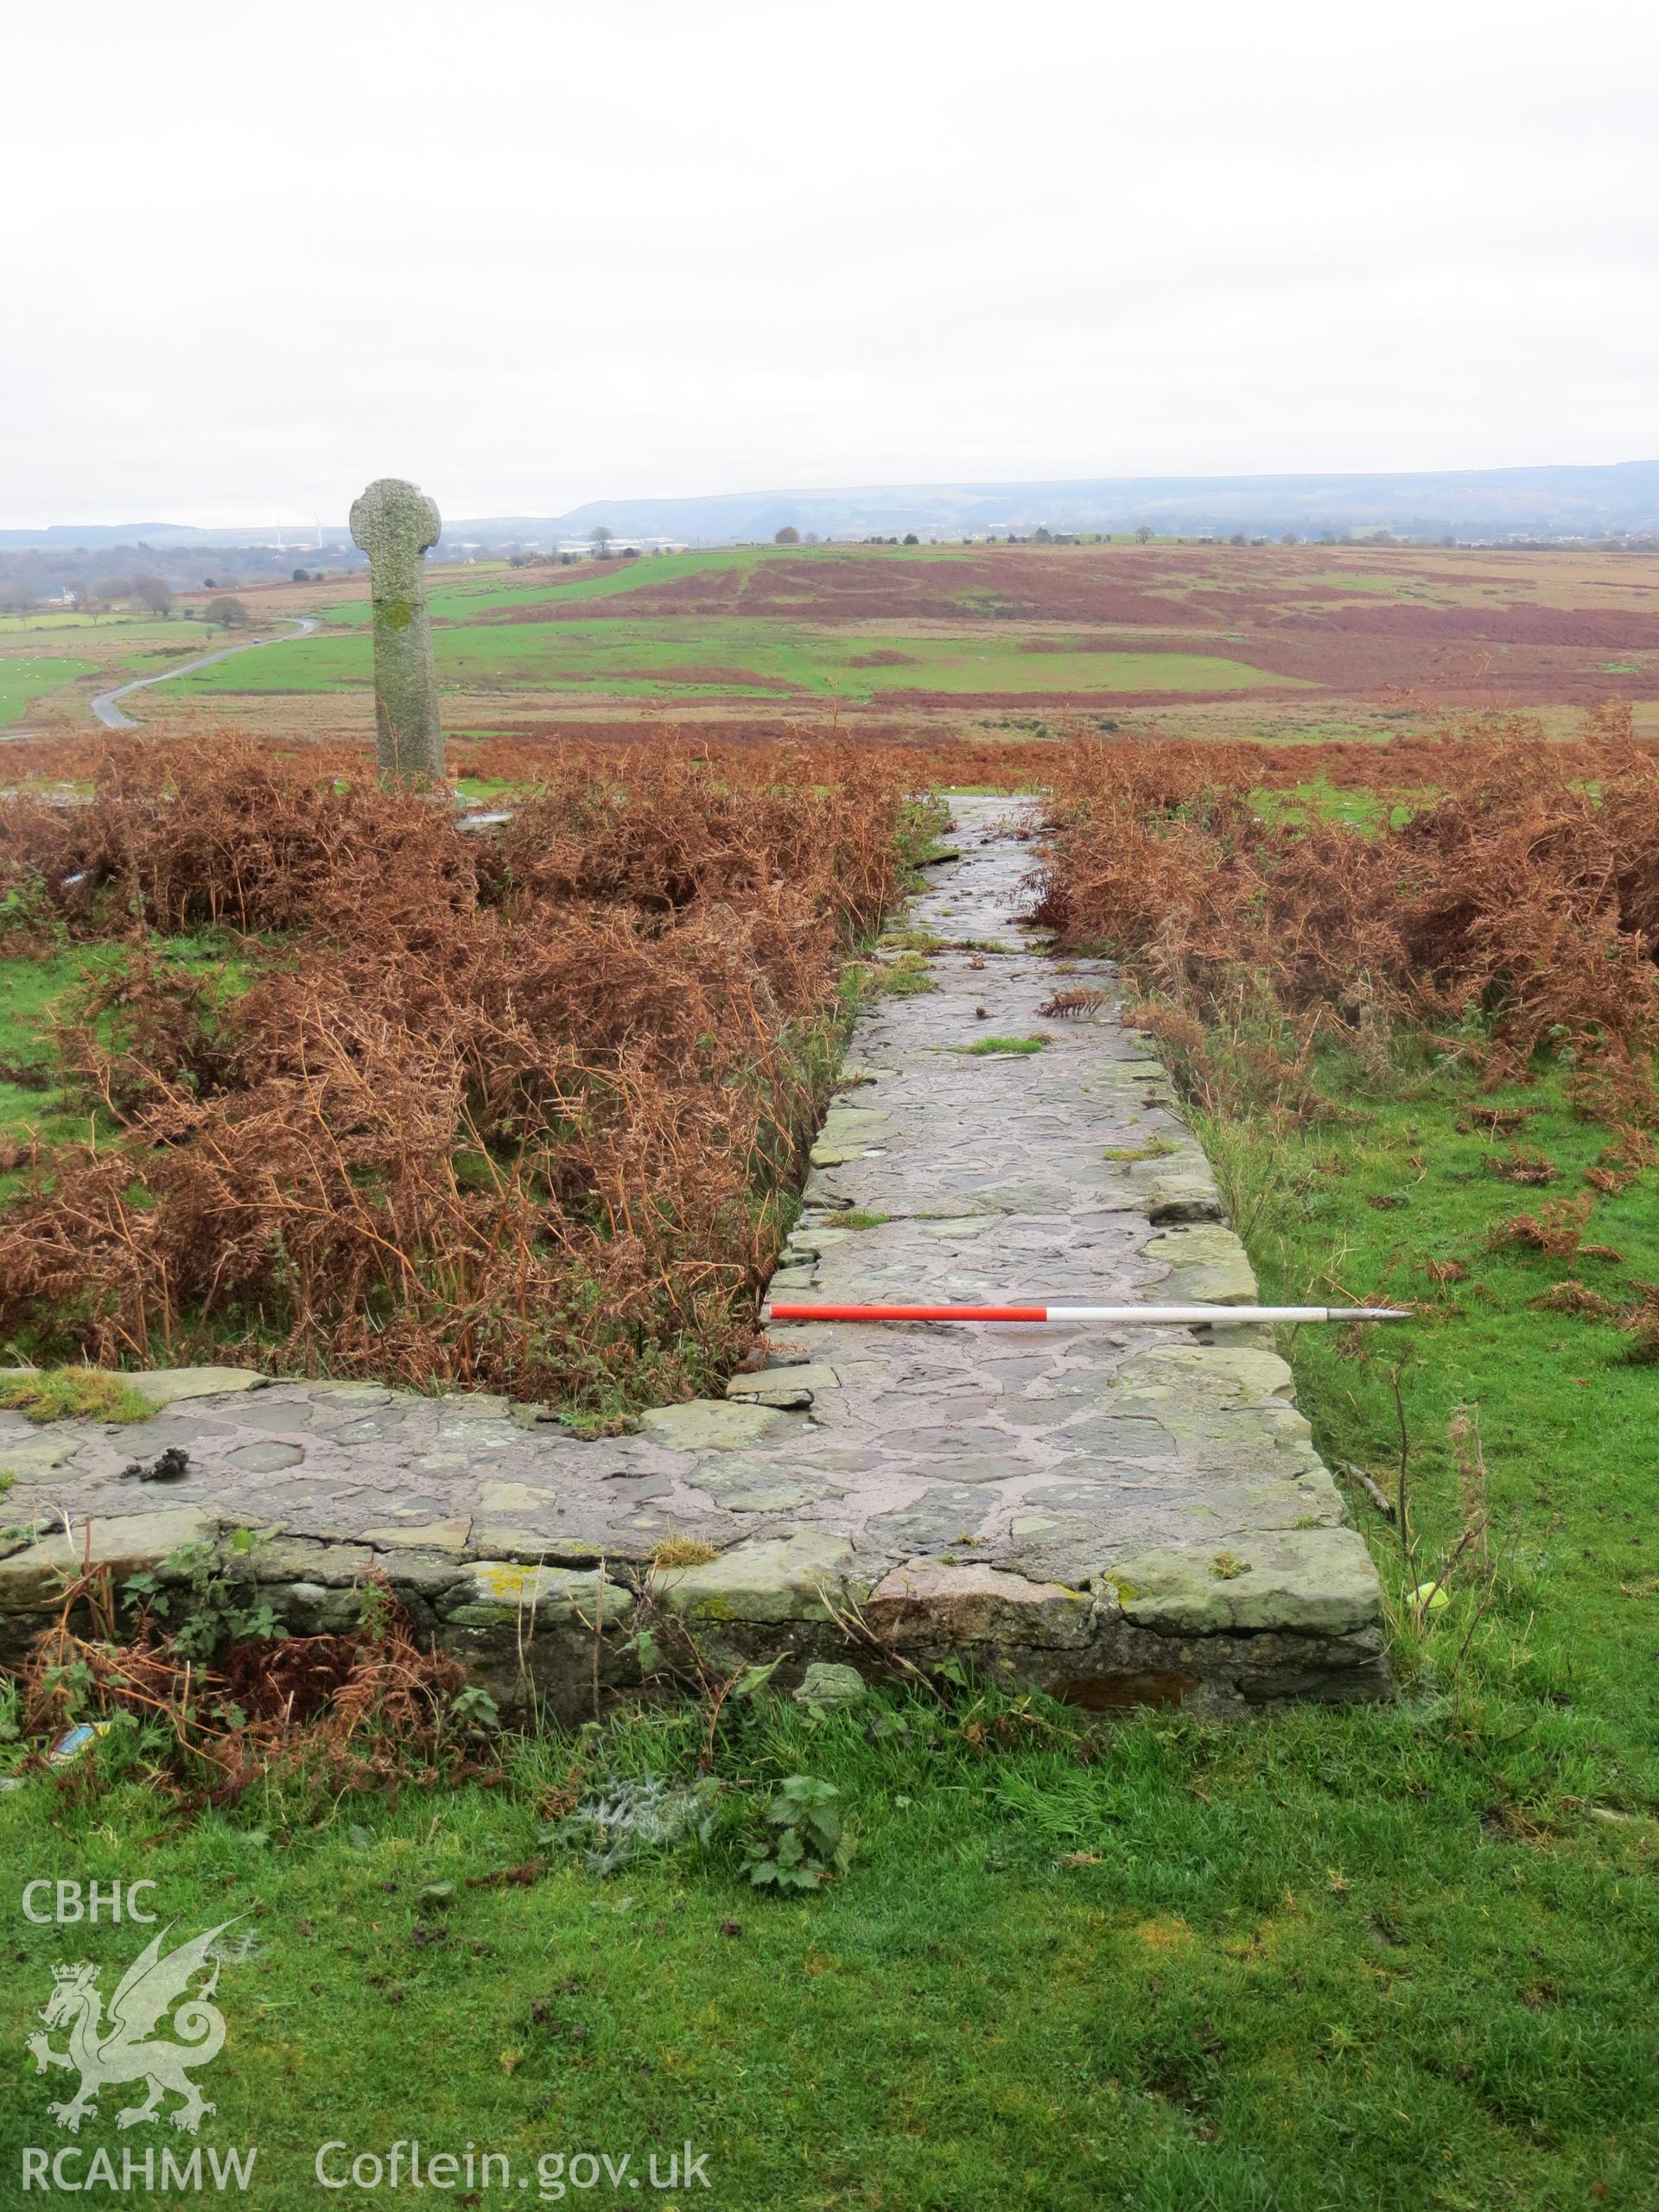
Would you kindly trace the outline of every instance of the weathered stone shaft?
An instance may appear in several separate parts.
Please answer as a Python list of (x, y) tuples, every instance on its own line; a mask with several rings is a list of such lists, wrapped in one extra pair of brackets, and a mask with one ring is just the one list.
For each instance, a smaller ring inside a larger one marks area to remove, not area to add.
[(350, 510), (353, 540), (369, 556), (371, 576), (378, 766), (382, 776), (410, 780), (442, 778), (445, 766), (429, 621), (425, 601), (423, 555), (438, 539), (442, 526), (436, 503), (406, 480), (387, 478), (371, 482)]

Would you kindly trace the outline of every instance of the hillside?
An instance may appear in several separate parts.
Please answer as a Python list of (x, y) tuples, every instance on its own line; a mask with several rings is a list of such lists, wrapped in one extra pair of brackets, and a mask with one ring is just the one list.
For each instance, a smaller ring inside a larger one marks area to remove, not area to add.
[[(1145, 525), (1168, 535), (1389, 531), (1413, 536), (1592, 535), (1659, 531), (1659, 460), (1596, 466), (1553, 465), (1480, 470), (1277, 475), (1122, 477), (755, 492), (590, 500), (562, 513), (449, 518), (444, 541), (496, 543), (584, 535), (601, 522), (623, 535), (716, 543), (767, 538), (786, 524), (830, 538), (915, 531), (957, 536), (1038, 528), (1121, 531)], [(211, 531), (149, 522), (0, 530), (0, 550), (272, 544), (281, 533), (269, 524)], [(327, 525), (331, 554), (345, 533)]]

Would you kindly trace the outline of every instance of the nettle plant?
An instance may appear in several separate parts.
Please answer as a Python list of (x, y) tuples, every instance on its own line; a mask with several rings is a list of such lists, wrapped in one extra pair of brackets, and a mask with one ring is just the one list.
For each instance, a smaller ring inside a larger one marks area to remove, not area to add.
[[(182, 1656), (207, 1661), (223, 1644), (282, 1638), (288, 1633), (269, 1603), (259, 1599), (251, 1580), (232, 1576), (211, 1544), (194, 1542), (179, 1547), (156, 1573), (140, 1572), (125, 1580), (122, 1592), (128, 1601), (165, 1620), (172, 1616), (182, 1586), (182, 1617), (171, 1641)], [(236, 1529), (231, 1536), (231, 1553), (244, 1560), (260, 1540), (251, 1530)]]
[(745, 1871), (753, 1885), (783, 1889), (815, 1891), (849, 1866), (855, 1846), (855, 1836), (842, 1811), (838, 1789), (810, 1776), (796, 1775), (784, 1780), (760, 1816), (765, 1825), (747, 1847)]

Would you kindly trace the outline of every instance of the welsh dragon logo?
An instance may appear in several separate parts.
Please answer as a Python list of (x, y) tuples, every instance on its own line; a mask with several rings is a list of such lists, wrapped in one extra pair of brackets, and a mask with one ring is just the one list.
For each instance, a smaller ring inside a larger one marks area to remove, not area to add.
[[(164, 2097), (169, 2090), (183, 2101), (169, 2113), (174, 2126), (194, 2133), (215, 2107), (206, 2101), (188, 2073), (214, 2059), (223, 2047), (226, 2024), (212, 1999), (219, 1980), (219, 1962), (211, 1957), (212, 1945), (233, 1923), (228, 1922), (164, 1954), (162, 1946), (172, 1926), (158, 1933), (127, 1969), (110, 1999), (107, 2018), (98, 1982), (100, 1969), (89, 1962), (54, 1967), (53, 1995), (39, 2013), (47, 2031), (67, 2025), (67, 2050), (54, 2050), (43, 2031), (30, 2034), (28, 2045), (41, 2075), (54, 2066), (80, 2072), (80, 2083), (74, 2097), (48, 2106), (51, 2117), (73, 2133), (89, 2114), (96, 2117), (98, 2092), (112, 2085), (143, 2082), (149, 2097), (114, 2115), (122, 2128), (159, 2118)], [(211, 1967), (207, 1980), (193, 1996), (188, 1995), (193, 1977)], [(164, 2022), (181, 2041), (169, 2041), (154, 2032)]]

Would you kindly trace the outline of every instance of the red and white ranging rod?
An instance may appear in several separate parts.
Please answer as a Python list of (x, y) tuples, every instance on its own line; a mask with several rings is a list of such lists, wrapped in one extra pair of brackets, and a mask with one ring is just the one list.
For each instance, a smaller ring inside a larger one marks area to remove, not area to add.
[(1160, 1325), (1173, 1326), (1236, 1325), (1255, 1323), (1379, 1322), (1412, 1318), (1408, 1310), (1372, 1306), (1345, 1307), (1205, 1305), (1173, 1306), (1091, 1306), (1052, 1304), (1038, 1306), (813, 1305), (775, 1302), (762, 1306), (762, 1321), (877, 1322), (887, 1321), (968, 1322), (1092, 1322), (1120, 1326)]

